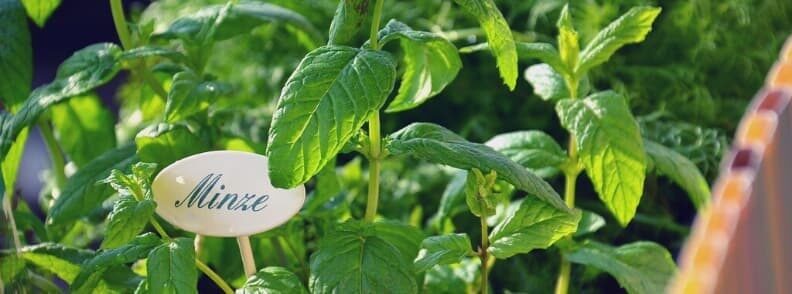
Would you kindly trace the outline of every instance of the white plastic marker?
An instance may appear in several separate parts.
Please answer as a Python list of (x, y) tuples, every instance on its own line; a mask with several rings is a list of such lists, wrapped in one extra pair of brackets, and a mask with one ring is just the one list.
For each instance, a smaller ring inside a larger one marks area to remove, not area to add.
[(157, 176), (152, 184), (154, 198), (158, 205), (156, 211), (161, 217), (179, 228), (202, 235), (221, 237), (237, 237), (247, 277), (255, 274), (256, 269), (248, 236), (269, 230), (286, 222), (299, 211), (305, 201), (305, 190), (302, 185), (291, 189), (280, 189), (272, 186), (269, 178), (267, 157), (253, 153), (234, 151), (211, 151), (186, 157), (164, 168)]

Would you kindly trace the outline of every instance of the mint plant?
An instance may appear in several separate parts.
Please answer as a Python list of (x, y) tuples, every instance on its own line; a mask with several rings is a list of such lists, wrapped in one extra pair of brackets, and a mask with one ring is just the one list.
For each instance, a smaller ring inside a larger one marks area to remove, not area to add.
[[(585, 170), (598, 196), (621, 226), (626, 226), (634, 216), (642, 195), (646, 171), (654, 169), (666, 175), (686, 190), (696, 207), (705, 206), (709, 198), (709, 188), (703, 176), (687, 158), (662, 145), (642, 138), (638, 124), (632, 114), (623, 95), (610, 90), (590, 93), (592, 87), (588, 83), (587, 72), (606, 62), (618, 49), (627, 44), (641, 42), (650, 31), (652, 23), (660, 12), (660, 8), (648, 7), (633, 8), (601, 30), (581, 49), (569, 8), (565, 5), (557, 22), (557, 47), (547, 43), (517, 43), (518, 52), (522, 58), (539, 59), (542, 63), (527, 67), (524, 77), (532, 86), (536, 95), (546, 101), (553, 103), (561, 124), (569, 133), (569, 144), (565, 153), (550, 136), (538, 131), (521, 131), (497, 136), (487, 143), (533, 171), (544, 171), (544, 176), (551, 177), (559, 171), (565, 179), (564, 200), (569, 207), (575, 207), (577, 178)], [(665, 248), (651, 242), (638, 242), (616, 247), (578, 238), (559, 243), (562, 257), (555, 293), (567, 293), (570, 281), (571, 262), (593, 267), (611, 274), (631, 293), (653, 293), (663, 291), (666, 282), (676, 267)], [(598, 227), (580, 226), (575, 236), (593, 233)], [(591, 212), (584, 211), (585, 218), (580, 223), (603, 218)], [(471, 51), (486, 48), (486, 44), (462, 50)]]
[[(557, 44), (523, 41), (527, 37), (514, 31), (493, 0), (442, 1), (433, 26), (412, 14), (384, 21), (391, 11), (414, 5), (382, 0), (341, 0), (336, 3), (293, 3), (289, 1), (158, 1), (139, 14), (126, 14), (120, 0), (109, 1), (120, 44), (100, 43), (79, 50), (61, 64), (53, 81), (31, 91), (32, 61), (26, 15), (41, 27), (60, 1), (0, 0), (0, 35), (16, 41), (0, 50), (0, 78), (17, 82), (0, 84), (0, 97), (7, 110), (0, 115), (0, 155), (3, 179), (3, 209), (14, 248), (0, 251), (0, 287), (23, 291), (62, 292), (54, 278), (64, 281), (70, 292), (194, 293), (200, 290), (247, 293), (493, 293), (506, 290), (493, 282), (498, 266), (522, 262), (524, 256), (546, 254), (561, 261), (542, 264), (527, 275), (558, 268), (556, 294), (577, 286), (572, 262), (606, 272), (630, 293), (660, 293), (675, 267), (667, 248), (648, 240), (609, 246), (596, 233), (612, 219), (623, 228), (635, 217), (648, 172), (663, 174), (685, 190), (696, 207), (706, 207), (709, 196), (707, 182), (692, 162), (670, 149), (643, 136), (622, 92), (595, 89), (587, 77), (623, 46), (644, 41), (661, 9), (637, 6), (608, 25), (582, 46), (569, 8), (564, 6), (557, 24)], [(260, 269), (247, 277), (233, 239), (197, 235), (179, 230), (158, 218), (150, 180), (163, 168), (180, 159), (209, 150), (239, 150), (267, 155), (271, 183), (280, 189), (306, 185), (310, 194), (301, 212), (281, 227), (250, 237)], [(543, 62), (529, 66), (524, 73), (535, 94), (553, 106), (569, 141), (567, 149), (540, 129), (499, 134), (483, 144), (473, 142), (441, 125), (414, 121), (399, 129), (386, 120), (429, 103), (464, 73), (462, 53), (486, 49), (491, 52), (500, 78), (510, 91), (518, 87), (518, 59)], [(40, 197), (47, 219), (41, 222), (22, 201), (14, 207), (14, 186), (27, 134), (34, 126), (40, 130), (51, 158), (49, 188)], [(123, 71), (129, 75), (117, 94), (121, 98), (118, 123), (95, 91)], [(576, 207), (578, 179), (584, 171), (608, 215)], [(488, 42), (459, 50), (454, 41), (484, 36)], [(453, 20), (469, 21), (477, 27), (449, 32)], [(562, 176), (564, 183), (563, 198), (551, 183)], [(414, 3), (424, 11), (434, 3)]]

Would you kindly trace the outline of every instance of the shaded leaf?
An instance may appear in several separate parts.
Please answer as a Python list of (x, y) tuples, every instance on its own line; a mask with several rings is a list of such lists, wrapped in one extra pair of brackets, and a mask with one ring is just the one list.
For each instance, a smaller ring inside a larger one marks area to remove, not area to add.
[(110, 150), (88, 163), (69, 178), (64, 187), (61, 194), (55, 201), (49, 211), (47, 224), (64, 224), (87, 215), (92, 210), (100, 206), (102, 202), (114, 192), (106, 185), (96, 183), (109, 176), (110, 172), (115, 169), (122, 170), (126, 170), (139, 159), (135, 155), (135, 149), (133, 145), (129, 145)]
[(176, 74), (173, 78), (172, 85), (168, 94), (167, 101), (165, 107), (165, 122), (170, 123), (174, 123), (186, 119), (195, 114), (206, 110), (214, 97), (229, 92), (229, 89), (221, 83), (201, 80), (196, 74), (191, 71), (184, 71)]
[(89, 293), (95, 290), (96, 285), (92, 285), (100, 277), (113, 266), (126, 264), (134, 262), (147, 256), (151, 250), (162, 243), (159, 237), (152, 233), (148, 233), (132, 238), (129, 243), (114, 249), (101, 251), (80, 265), (81, 270), (70, 286), (70, 289), (76, 293)]
[(579, 223), (578, 228), (574, 235), (577, 236), (581, 236), (595, 232), (601, 228), (605, 226), (606, 223), (603, 217), (593, 212), (585, 210), (582, 210), (582, 215)]
[(396, 112), (415, 108), (439, 93), (454, 80), (462, 66), (456, 47), (449, 41), (433, 33), (417, 31), (402, 23), (392, 19), (379, 33), (382, 45), (394, 39), (400, 39), (401, 48), (404, 52), (404, 61), (405, 65), (404, 74), (397, 95), (387, 107), (386, 112)]
[(420, 250), (418, 256), (414, 262), (415, 272), (421, 272), (425, 271), (436, 265), (457, 263), (463, 260), (464, 257), (471, 256), (476, 254), (471, 247), (471, 241), (466, 234), (452, 234), (450, 235), (432, 236), (427, 238), (422, 241)]
[(421, 235), (416, 229), (401, 225), (377, 223), (367, 223), (356, 221), (351, 221), (339, 225), (335, 230), (322, 239), (318, 250), (312, 255), (310, 264), (312, 275), (310, 283), (311, 293), (418, 293), (412, 263), (417, 254)]
[(644, 147), (648, 156), (657, 172), (668, 177), (684, 189), (695, 206), (699, 209), (707, 205), (710, 200), (710, 191), (708, 183), (695, 164), (682, 155), (667, 147), (644, 138)]
[(328, 45), (351, 45), (350, 43), (363, 25), (366, 20), (366, 16), (369, 10), (370, 0), (343, 0), (338, 1), (338, 5), (329, 29), (329, 36)]
[(108, 43), (102, 43), (89, 46), (76, 52), (59, 66), (55, 80), (51, 83), (42, 86), (33, 91), (16, 114), (12, 115), (5, 113), (0, 116), (0, 157), (4, 158), (13, 142), (22, 129), (34, 123), (41, 114), (49, 107), (71, 97), (82, 94), (104, 84), (114, 77), (120, 68), (117, 61), (122, 50), (116, 45)]
[(566, 161), (567, 157), (565, 152), (552, 137), (541, 131), (519, 131), (501, 134), (494, 137), (484, 144), (503, 154), (539, 176), (547, 178), (557, 174), (560, 166)]
[(14, 106), (23, 102), (27, 97), (30, 91), (33, 70), (31, 41), (24, 9), (17, 0), (4, 0), (0, 2), (0, 39), (4, 42), (0, 48), (0, 79), (3, 81), (0, 85), (0, 100), (5, 105), (10, 106)]
[(628, 244), (616, 248), (596, 242), (587, 242), (572, 251), (564, 253), (564, 257), (572, 262), (594, 267), (604, 271), (616, 278), (620, 285), (630, 293), (663, 293), (669, 280), (676, 271), (676, 266), (669, 252), (661, 246), (655, 243), (642, 241)]
[(236, 290), (236, 294), (307, 294), (308, 292), (302, 283), (296, 275), (285, 268), (279, 267), (267, 267), (260, 270), (254, 275), (248, 278), (242, 288)]
[(177, 38), (197, 44), (213, 40), (219, 41), (228, 39), (234, 36), (250, 32), (255, 27), (271, 22), (283, 22), (296, 27), (306, 32), (316, 40), (320, 40), (321, 36), (311, 23), (301, 15), (293, 11), (273, 4), (254, 1), (250, 1), (228, 5), (210, 5), (192, 14), (181, 17), (173, 21), (166, 30), (155, 34), (156, 37), (170, 38)]
[(122, 196), (115, 204), (112, 211), (108, 216), (108, 223), (104, 238), (101, 245), (102, 248), (114, 248), (127, 243), (131, 240), (144, 229), (155, 210), (156, 204), (153, 200), (147, 199), (140, 201), (136, 200), (132, 195), (127, 194)]
[(577, 210), (572, 213), (567, 213), (533, 197), (526, 197), (520, 201), (516, 209), (511, 209), (504, 220), (494, 228), (489, 237), (491, 243), (488, 250), (496, 257), (502, 259), (508, 258), (516, 254), (527, 253), (535, 249), (543, 249), (547, 248), (560, 239), (573, 233), (577, 230), (580, 214)]
[(178, 160), (191, 155), (206, 151), (209, 149), (205, 142), (191, 132), (186, 126), (171, 124), (161, 123), (149, 127), (139, 132), (135, 138), (137, 154), (142, 162), (156, 163), (161, 169)]
[(77, 166), (81, 167), (105, 152), (115, 147), (116, 139), (114, 126), (115, 120), (110, 111), (103, 107), (99, 97), (93, 94), (87, 94), (74, 97), (60, 104), (54, 106), (51, 110), (51, 117), (54, 131), (60, 147)]
[(395, 155), (408, 154), (426, 160), (466, 170), (477, 168), (483, 172), (496, 171), (498, 177), (510, 183), (519, 189), (527, 192), (565, 211), (570, 211), (549, 184), (520, 165), (494, 150), (486, 145), (469, 142), (463, 138), (440, 126), (428, 123), (413, 123), (389, 136), (388, 150)]
[(184, 238), (177, 238), (168, 243), (160, 245), (149, 253), (147, 261), (147, 278), (149, 289), (152, 293), (197, 293), (197, 288), (198, 277), (195, 265), (195, 253), (192, 239)]

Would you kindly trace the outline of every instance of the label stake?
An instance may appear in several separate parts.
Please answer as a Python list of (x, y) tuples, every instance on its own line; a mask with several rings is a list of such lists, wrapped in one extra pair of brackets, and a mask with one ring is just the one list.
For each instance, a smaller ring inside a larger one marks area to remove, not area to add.
[(256, 269), (255, 261), (253, 257), (252, 251), (249, 239), (249, 236), (238, 236), (237, 239), (239, 247), (244, 269), (246, 276), (249, 277), (255, 275)]

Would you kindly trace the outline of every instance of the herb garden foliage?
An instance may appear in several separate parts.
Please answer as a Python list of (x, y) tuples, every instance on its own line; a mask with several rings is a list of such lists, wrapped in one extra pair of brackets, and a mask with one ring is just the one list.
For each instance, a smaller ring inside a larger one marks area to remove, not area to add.
[[(418, 1), (416, 11), (429, 11), (440, 3), (435, 29), (408, 12), (413, 5), (381, 0), (342, 0), (335, 4), (245, 1), (155, 2), (139, 16), (127, 19), (119, 0), (109, 0), (120, 43), (100, 43), (79, 50), (61, 64), (53, 81), (30, 91), (32, 70), (27, 15), (41, 27), (60, 1), (0, 0), (0, 35), (5, 42), (0, 48), (0, 96), (7, 111), (0, 116), (0, 154), (3, 177), (3, 206), (11, 247), (0, 252), (0, 281), (11, 291), (30, 288), (48, 292), (62, 292), (54, 278), (64, 281), (71, 292), (193, 293), (204, 278), (224, 292), (257, 293), (428, 293), (491, 292), (551, 289), (565, 294), (569, 287), (599, 287), (591, 273), (606, 273), (630, 293), (660, 293), (676, 266), (664, 246), (649, 241), (601, 243), (633, 221), (644, 192), (647, 173), (666, 175), (689, 195), (696, 207), (706, 206), (710, 194), (704, 177), (686, 157), (645, 136), (628, 104), (629, 91), (604, 89), (593, 84), (589, 73), (607, 63), (621, 47), (645, 40), (662, 9), (648, 6), (634, 7), (587, 38), (581, 38), (573, 11), (564, 5), (555, 26), (556, 37), (530, 43), (518, 35), (492, 0)], [(252, 237), (258, 264), (267, 266), (245, 278), (234, 240), (191, 235), (158, 220), (149, 182), (162, 167), (191, 154), (227, 148), (269, 155), (272, 184), (284, 188), (307, 184), (311, 192), (302, 212), (284, 226)], [(497, 135), (484, 144), (472, 142), (440, 125), (418, 121), (394, 131), (380, 120), (429, 103), (466, 73), (454, 36), (445, 23), (449, 17), (476, 24), (475, 28), (488, 42), (461, 49), (462, 52), (489, 51), (495, 62), (479, 69), (496, 69), (509, 90), (518, 86), (518, 59), (530, 61), (524, 75), (536, 95), (553, 108), (568, 137), (567, 149), (542, 130), (521, 130)], [(47, 220), (43, 224), (23, 202), (12, 206), (15, 179), (28, 129), (38, 126), (52, 158), (51, 186), (41, 197)], [(119, 93), (121, 108), (117, 125), (94, 91), (122, 71), (130, 73)], [(576, 191), (579, 174), (585, 174), (600, 202), (597, 212), (575, 208), (576, 200), (591, 196)], [(526, 278), (520, 283), (489, 273), (513, 269)], [(382, 24), (383, 15), (405, 15)], [(67, 161), (77, 172), (66, 174)]]

